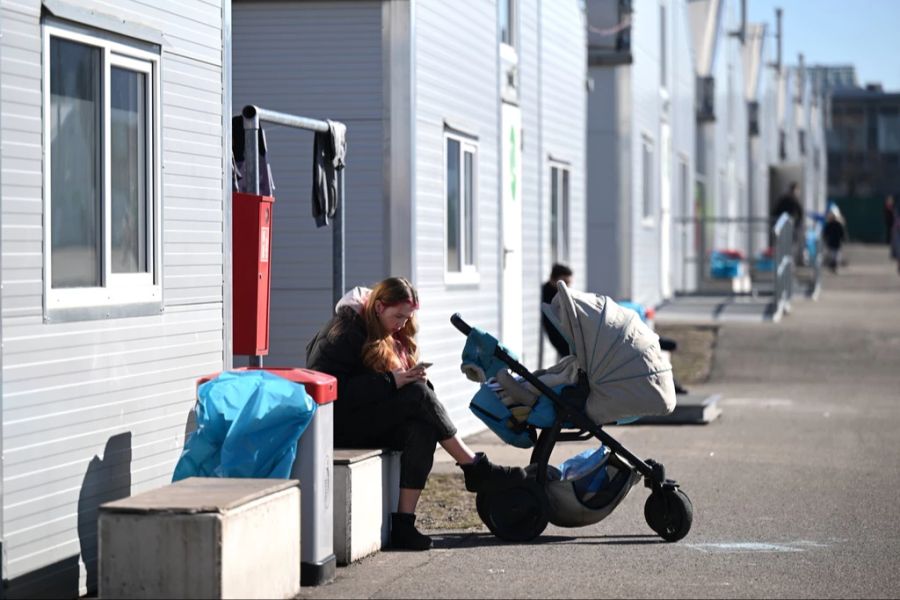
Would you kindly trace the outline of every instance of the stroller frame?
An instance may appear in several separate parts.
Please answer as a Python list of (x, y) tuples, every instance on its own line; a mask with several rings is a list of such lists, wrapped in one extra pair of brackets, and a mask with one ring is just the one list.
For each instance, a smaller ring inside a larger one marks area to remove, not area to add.
[[(667, 478), (664, 465), (652, 459), (643, 460), (626, 448), (599, 425), (594, 423), (585, 415), (582, 408), (589, 394), (589, 385), (586, 374), (581, 371), (578, 385), (565, 387), (558, 393), (538, 379), (532, 372), (510, 355), (498, 344), (494, 351), (494, 357), (506, 364), (510, 370), (519, 375), (552, 401), (556, 409), (556, 417), (553, 427), (541, 429), (531, 455), (531, 465), (537, 465), (536, 480), (539, 487), (548, 483), (548, 468), (551, 453), (558, 441), (583, 441), (594, 437), (608, 447), (612, 453), (623, 458), (645, 479), (644, 485), (652, 491), (645, 505), (645, 517), (651, 528), (667, 541), (676, 541), (684, 537), (691, 527), (693, 510), (690, 501), (675, 480)], [(456, 313), (451, 316), (451, 323), (467, 337), (473, 329)], [(563, 431), (563, 425), (568, 422), (575, 425), (579, 430)], [(521, 538), (513, 541), (526, 541)]]

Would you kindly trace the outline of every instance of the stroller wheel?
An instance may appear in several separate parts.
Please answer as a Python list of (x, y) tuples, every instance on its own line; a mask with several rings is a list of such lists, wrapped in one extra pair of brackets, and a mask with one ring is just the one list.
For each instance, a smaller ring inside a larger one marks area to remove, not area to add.
[(476, 506), (479, 516), (492, 534), (505, 541), (518, 543), (531, 541), (543, 532), (549, 521), (549, 508), (543, 489), (535, 483), (528, 482), (524, 485), (496, 491), (478, 493), (476, 497)]
[(690, 530), (692, 524), (693, 510), (691, 501), (685, 493), (679, 489), (671, 490), (655, 490), (647, 499), (644, 509), (645, 518), (649, 526), (667, 542), (675, 542), (685, 537)]

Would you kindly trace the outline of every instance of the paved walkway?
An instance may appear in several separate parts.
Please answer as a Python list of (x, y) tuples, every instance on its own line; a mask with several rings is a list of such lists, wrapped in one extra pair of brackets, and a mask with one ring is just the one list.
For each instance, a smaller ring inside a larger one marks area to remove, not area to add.
[[(711, 425), (610, 427), (609, 431), (639, 456), (658, 458), (693, 500), (695, 515), (693, 531), (678, 544), (662, 544), (644, 522), (643, 505), (648, 491), (638, 486), (614, 513), (597, 525), (572, 530), (550, 526), (534, 544), (506, 545), (486, 532), (436, 532), (436, 548), (426, 553), (383, 552), (339, 571), (335, 584), (303, 590), (302, 597), (401, 597), (414, 598), (475, 597), (585, 598), (592, 597), (900, 597), (900, 468), (900, 278), (884, 247), (851, 246), (848, 250), (849, 267), (838, 275), (826, 274), (820, 299), (801, 303), (779, 323), (725, 323), (720, 330), (710, 382), (692, 387), (695, 393), (722, 393), (723, 416)], [(528, 452), (505, 446), (489, 433), (468, 440), (496, 460), (517, 465), (528, 461)], [(558, 446), (555, 461), (578, 452), (578, 443)], [(437, 469), (455, 468), (439, 452)]]

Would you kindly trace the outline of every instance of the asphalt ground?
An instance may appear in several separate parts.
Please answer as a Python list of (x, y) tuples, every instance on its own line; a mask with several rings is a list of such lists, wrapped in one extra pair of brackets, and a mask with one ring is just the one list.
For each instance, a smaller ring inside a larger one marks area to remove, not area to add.
[[(433, 532), (436, 548), (424, 553), (382, 552), (339, 571), (334, 584), (304, 589), (300, 597), (331, 598), (557, 597), (798, 598), (900, 598), (900, 313), (900, 277), (884, 246), (849, 246), (847, 267), (837, 274), (826, 273), (818, 301), (795, 299), (792, 312), (777, 323), (723, 323), (719, 331), (708, 382), (690, 387), (692, 393), (721, 393), (722, 416), (710, 425), (609, 427), (608, 431), (639, 456), (659, 459), (693, 501), (694, 527), (683, 541), (665, 544), (647, 527), (642, 510), (648, 490), (637, 485), (614, 513), (596, 525), (574, 529), (551, 526), (532, 544), (507, 544), (493, 537), (485, 528)], [(483, 433), (466, 440), (498, 462), (526, 464), (529, 452), (503, 445), (492, 434)], [(590, 444), (559, 444), (553, 458), (560, 461)], [(438, 452), (435, 472), (452, 473), (455, 467)]]

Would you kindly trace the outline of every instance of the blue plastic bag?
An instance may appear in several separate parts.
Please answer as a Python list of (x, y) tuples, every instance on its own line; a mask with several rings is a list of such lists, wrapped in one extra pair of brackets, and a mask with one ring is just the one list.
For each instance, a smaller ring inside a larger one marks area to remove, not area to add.
[(602, 445), (594, 451), (590, 449), (568, 459), (559, 466), (562, 480), (573, 480), (577, 494), (582, 496), (589, 493), (596, 493), (606, 484), (609, 478), (605, 465), (609, 458), (610, 449)]
[(196, 408), (197, 428), (188, 438), (173, 475), (173, 482), (192, 476), (211, 477), (288, 478), (295, 460), (297, 442), (313, 417), (317, 406), (303, 386), (262, 370), (225, 372), (200, 386)]

